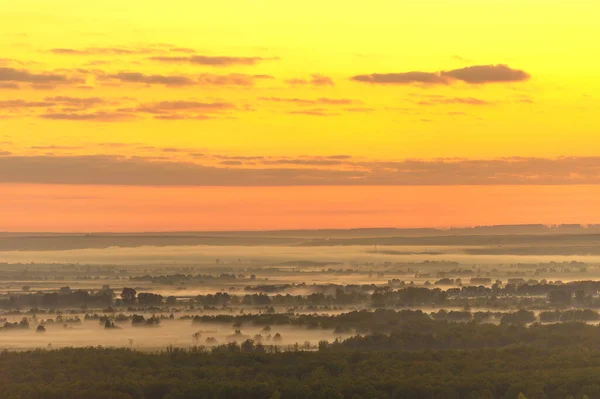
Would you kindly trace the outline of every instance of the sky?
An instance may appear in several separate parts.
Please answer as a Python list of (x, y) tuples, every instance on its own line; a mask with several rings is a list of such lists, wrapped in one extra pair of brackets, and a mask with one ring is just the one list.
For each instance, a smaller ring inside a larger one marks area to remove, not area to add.
[(600, 223), (600, 212), (591, 199), (600, 192), (600, 158), (598, 148), (600, 89), (598, 48), (600, 3), (588, 0), (558, 1), (521, 0), (319, 1), (286, 2), (270, 0), (207, 2), (180, 0), (172, 3), (110, 0), (102, 2), (23, 0), (2, 4), (0, 55), (0, 231), (129, 231), (379, 227), (417, 227), (520, 223)]

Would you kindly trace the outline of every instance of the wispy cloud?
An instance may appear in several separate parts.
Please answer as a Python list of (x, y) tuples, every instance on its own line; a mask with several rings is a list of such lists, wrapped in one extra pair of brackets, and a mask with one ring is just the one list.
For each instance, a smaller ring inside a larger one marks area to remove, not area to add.
[(0, 68), (0, 82), (17, 83), (28, 83), (36, 85), (56, 85), (77, 84), (84, 83), (83, 79), (75, 77), (71, 77), (64, 74), (54, 72), (46, 73), (42, 73), (32, 72), (26, 69), (4, 68)]
[(457, 81), (461, 81), (470, 84), (503, 83), (518, 82), (528, 80), (531, 76), (524, 71), (512, 68), (503, 64), (496, 65), (477, 65), (448, 71), (434, 72), (413, 71), (409, 72), (391, 73), (376, 73), (351, 76), (351, 80), (364, 83), (388, 85), (405, 85), (412, 84), (435, 85), (448, 85)]
[(119, 112), (111, 112), (97, 111), (99, 112), (81, 113), (51, 113), (41, 114), (40, 118), (44, 119), (62, 121), (76, 121), (99, 122), (115, 122), (134, 119), (136, 115)]
[(301, 115), (316, 116), (323, 117), (336, 116), (341, 115), (338, 113), (329, 111), (329, 110), (321, 108), (313, 108), (311, 109), (302, 109), (289, 111), (287, 112), (288, 114), (297, 115)]
[(376, 84), (409, 84), (413, 83), (432, 84), (441, 84), (445, 85), (449, 83), (448, 79), (435, 73), (412, 71), (413, 72), (391, 73), (377, 73), (353, 76), (351, 79), (355, 81)]
[(524, 81), (530, 78), (530, 75), (523, 70), (513, 69), (506, 65), (499, 64), (497, 65), (482, 65), (466, 67), (445, 72), (442, 72), (442, 75), (463, 81), (470, 84), (479, 84), (505, 82), (515, 82)]
[(191, 86), (197, 83), (189, 77), (180, 75), (164, 75), (156, 74), (148, 75), (138, 72), (118, 72), (120, 73), (104, 75), (106, 78), (123, 82), (129, 83), (158, 84), (168, 86)]
[(167, 63), (185, 64), (200, 65), (218, 67), (223, 67), (237, 65), (254, 65), (260, 62), (280, 59), (276, 57), (269, 58), (257, 57), (222, 56), (191, 55), (193, 56), (158, 56), (150, 57), (149, 60)]
[(165, 113), (184, 110), (188, 111), (190, 110), (208, 112), (217, 112), (219, 111), (235, 109), (235, 105), (231, 103), (219, 102), (207, 102), (189, 101), (180, 100), (176, 101), (165, 101), (141, 105), (134, 110), (139, 112), (154, 113)]
[(0, 82), (0, 89), (6, 89), (13, 90), (18, 89), (21, 87), (16, 83), (8, 83)]
[(152, 74), (150, 75), (139, 72), (124, 71), (119, 73), (109, 74), (99, 74), (98, 79), (106, 81), (117, 81), (125, 83), (152, 85), (163, 85), (169, 87), (202, 86), (245, 86), (249, 87), (255, 85), (258, 80), (264, 80), (273, 79), (272, 76), (263, 74), (253, 75), (248, 74), (234, 73), (224, 75), (204, 73), (196, 76), (188, 75), (174, 75)]
[(433, 96), (425, 96), (425, 98), (416, 102), (420, 105), (447, 105), (452, 104), (475, 105), (491, 105), (492, 103), (486, 100), (481, 99), (472, 97), (449, 97), (438, 95)]
[(255, 84), (256, 80), (267, 79), (273, 79), (273, 77), (269, 75), (251, 75), (236, 73), (232, 74), (225, 75), (207, 74), (201, 74), (198, 78), (198, 84), (202, 85), (215, 86), (251, 86)]
[(58, 96), (52, 97), (46, 97), (44, 101), (50, 102), (56, 105), (65, 105), (77, 107), (89, 107), (98, 105), (107, 102), (103, 99), (98, 97), (80, 97)]
[(183, 120), (187, 119), (204, 120), (212, 119), (215, 117), (205, 114), (213, 114), (228, 111), (236, 110), (236, 106), (232, 103), (220, 102), (204, 102), (179, 100), (177, 101), (165, 101), (153, 103), (142, 104), (134, 108), (124, 108), (119, 111), (129, 113), (140, 113), (153, 114), (155, 119), (168, 121), (169, 120)]
[(332, 78), (324, 75), (318, 74), (312, 74), (309, 79), (299, 78), (289, 79), (285, 82), (292, 85), (302, 85), (325, 86), (333, 86), (334, 82)]
[(318, 104), (329, 105), (343, 105), (360, 104), (362, 101), (352, 99), (344, 98), (325, 98), (325, 97), (314, 99), (291, 98), (279, 97), (259, 97), (259, 100), (274, 102), (283, 103), (305, 104), (310, 105)]
[(37, 101), (15, 100), (7, 100), (5, 101), (0, 101), (0, 109), (9, 109), (32, 108), (38, 108), (42, 107), (43, 108), (51, 107), (56, 103), (45, 101)]
[(275, 186), (296, 185), (515, 185), (600, 184), (600, 157), (522, 158), (517, 157), (485, 160), (450, 159), (382, 161), (358, 160), (344, 156), (288, 158), (276, 158), (268, 157), (253, 159), (220, 158), (215, 165), (200, 164), (193, 162), (171, 161), (159, 156), (129, 158), (111, 155), (79, 156), (19, 156), (5, 153), (0, 159), (0, 182), (25, 183), (161, 185)]
[(90, 47), (85, 49), (63, 48), (53, 48), (48, 51), (54, 54), (61, 55), (81, 56), (84, 55), (139, 55), (156, 53), (157, 52), (162, 52), (158, 49), (148, 48), (120, 47)]

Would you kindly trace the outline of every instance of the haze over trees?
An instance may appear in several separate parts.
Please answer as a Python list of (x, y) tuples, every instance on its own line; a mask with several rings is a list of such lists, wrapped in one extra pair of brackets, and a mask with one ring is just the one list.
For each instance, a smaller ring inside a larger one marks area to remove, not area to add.
[[(120, 263), (117, 254), (115, 263), (4, 263), (0, 269), (0, 345), (11, 349), (0, 353), (0, 366), (12, 364), (10, 369), (0, 368), (0, 387), (9, 397), (52, 398), (262, 398), (504, 398), (577, 399), (600, 397), (600, 265), (594, 257), (549, 259), (523, 258), (522, 262), (507, 261), (502, 257), (484, 262), (464, 262), (472, 249), (515, 244), (534, 253), (542, 248), (552, 254), (556, 245), (581, 249), (595, 241), (578, 233), (565, 239), (555, 231), (512, 237), (481, 233), (476, 239), (458, 232), (457, 237), (437, 236), (439, 231), (396, 237), (392, 231), (377, 239), (370, 230), (363, 238), (342, 233), (336, 238), (284, 235), (290, 242), (262, 248), (258, 241), (272, 239), (247, 232), (240, 235), (257, 241), (239, 249), (233, 245), (195, 248), (178, 263), (145, 261), (152, 247), (129, 247), (137, 263)], [(437, 248), (414, 247), (414, 242), (433, 242)], [(183, 247), (168, 250), (168, 257), (178, 256)], [(58, 237), (59, 248), (69, 239)], [(410, 243), (410, 248), (394, 245), (400, 242)]]

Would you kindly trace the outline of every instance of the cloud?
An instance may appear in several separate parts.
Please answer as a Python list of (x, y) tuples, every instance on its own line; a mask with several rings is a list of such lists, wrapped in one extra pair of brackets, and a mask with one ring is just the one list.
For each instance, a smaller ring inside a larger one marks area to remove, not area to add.
[(358, 107), (353, 107), (349, 108), (344, 108), (344, 110), (348, 112), (359, 113), (367, 113), (375, 111), (375, 109), (374, 108)]
[(338, 99), (328, 98), (319, 98), (315, 100), (309, 99), (292, 98), (272, 97), (259, 97), (260, 100), (267, 101), (285, 103), (308, 104), (340, 105), (344, 105), (357, 104), (361, 101), (350, 99), (342, 98)]
[(97, 97), (90, 97), (86, 98), (63, 96), (57, 96), (53, 97), (46, 97), (44, 101), (52, 102), (61, 105), (66, 105), (80, 107), (89, 107), (105, 103), (104, 99)]
[(314, 74), (308, 79), (291, 79), (284, 81), (287, 83), (293, 85), (304, 85), (325, 86), (333, 86), (334, 82), (332, 78), (319, 74)]
[(39, 115), (40, 118), (44, 119), (62, 121), (78, 121), (101, 122), (116, 122), (134, 119), (135, 115), (119, 112), (111, 112), (97, 111), (99, 112), (85, 113), (48, 113)]
[(11, 65), (25, 66), (39, 64), (38, 62), (32, 61), (23, 61), (15, 59), (10, 58), (6, 58), (0, 57), (0, 65), (4, 66)]
[(338, 113), (333, 113), (321, 108), (314, 108), (312, 109), (308, 109), (296, 110), (287, 112), (288, 114), (297, 115), (302, 115), (317, 116), (324, 117), (333, 116), (337, 116), (340, 114)]
[[(104, 99), (97, 97), (90, 97), (84, 98), (64, 96), (54, 96), (52, 97), (46, 97), (42, 100), (30, 101), (20, 99), (0, 101), (0, 109), (5, 109), (12, 113), (13, 116), (35, 116), (46, 119), (65, 120), (79, 120), (83, 121), (90, 120), (99, 120), (103, 121), (114, 120), (122, 120), (127, 119), (126, 115), (106, 110), (97, 110), (91, 113), (81, 113), (81, 111), (106, 103)], [(43, 109), (42, 114), (27, 111), (37, 109)]]
[(90, 54), (90, 52), (86, 50), (80, 50), (65, 48), (53, 48), (55, 49), (51, 49), (48, 51), (55, 54), (64, 55), (85, 55)]
[(210, 86), (254, 86), (256, 80), (267, 79), (272, 79), (273, 77), (269, 75), (253, 75), (234, 73), (225, 75), (211, 74), (202, 74), (194, 78), (190, 76), (180, 75), (157, 75), (159, 74), (148, 75), (138, 72), (120, 72), (115, 74), (99, 75), (99, 79), (112, 80), (116, 80), (121, 82), (153, 85), (158, 84), (172, 87), (201, 85)]
[(257, 74), (252, 76), (256, 79), (262, 79), (271, 80), (275, 79), (275, 77), (271, 75), (265, 74)]
[(188, 64), (221, 67), (236, 65), (254, 65), (260, 62), (270, 60), (275, 60), (279, 58), (248, 57), (215, 56), (194, 55), (185, 57), (171, 56), (157, 56), (151, 57), (148, 59), (155, 61), (167, 63)]
[(46, 146), (35, 146), (29, 147), (30, 149), (41, 150), (72, 150), (83, 149), (86, 147), (76, 146), (68, 146), (52, 145), (48, 145)]
[(0, 151), (0, 156), (8, 156), (12, 155), (12, 153), (8, 151)]
[(82, 65), (87, 66), (97, 66), (108, 65), (112, 62), (104, 60), (103, 60), (92, 60), (94, 61), (90, 61)]
[(510, 68), (509, 66), (502, 64), (498, 64), (496, 65), (482, 65), (466, 67), (445, 72), (442, 72), (442, 75), (463, 81), (470, 84), (478, 84), (504, 82), (515, 82), (528, 80), (531, 76), (524, 71)]
[(75, 56), (88, 55), (104, 55), (108, 54), (117, 55), (131, 55), (150, 54), (158, 52), (163, 52), (154, 49), (144, 48), (135, 48), (113, 47), (91, 47), (84, 49), (60, 48), (55, 48), (48, 50), (50, 52), (54, 54), (61, 55), (71, 55)]
[(367, 83), (376, 84), (387, 84), (404, 85), (418, 83), (432, 85), (445, 85), (449, 84), (448, 79), (435, 73), (412, 71), (414, 72), (392, 73), (377, 73), (362, 75), (358, 75), (351, 77), (351, 80)]
[(207, 102), (189, 101), (179, 100), (177, 101), (165, 101), (154, 103), (141, 105), (133, 110), (135, 111), (155, 114), (168, 113), (176, 111), (192, 111), (213, 112), (217, 112), (227, 110), (231, 110), (236, 108), (233, 104), (222, 102)]
[(60, 84), (83, 83), (82, 79), (71, 78), (61, 74), (53, 73), (34, 73), (24, 69), (6, 68), (0, 68), (0, 82), (25, 83), (44, 85), (49, 84), (53, 85)]
[(36, 101), (14, 100), (7, 100), (5, 101), (0, 101), (0, 109), (12, 109), (27, 108), (50, 107), (54, 106), (54, 102), (42, 101)]
[(153, 103), (142, 104), (134, 108), (123, 108), (118, 111), (128, 113), (139, 113), (154, 114), (154, 119), (167, 121), (186, 120), (203, 120), (214, 119), (214, 116), (205, 114), (215, 114), (235, 110), (236, 106), (234, 104), (222, 102), (204, 102), (179, 100), (177, 101), (165, 101)]
[(492, 103), (488, 101), (472, 97), (455, 97), (433, 96), (429, 96), (426, 100), (418, 101), (417, 104), (422, 105), (444, 105), (455, 104), (478, 105), (491, 105)]
[(259, 100), (275, 102), (286, 103), (307, 104), (316, 104), (315, 100), (302, 99), (298, 98), (291, 98), (271, 97), (259, 97)]
[(203, 74), (198, 77), (198, 83), (202, 85), (217, 86), (250, 86), (254, 85), (256, 79), (268, 79), (273, 77), (266, 75), (249, 75), (243, 74), (236, 73), (232, 74), (225, 75), (207, 74)]
[(329, 155), (324, 157), (330, 159), (347, 160), (352, 159), (352, 156), (348, 155)]
[[(288, 168), (282, 169), (265, 168), (249, 169), (239, 168), (241, 161), (222, 161), (228, 164), (221, 167), (206, 166), (185, 162), (172, 162), (141, 158), (126, 158), (115, 156), (96, 155), (94, 156), (35, 156), (31, 157), (17, 156), (0, 157), (0, 182), (26, 183), (73, 184), (145, 185), (164, 186), (186, 185), (191, 186), (270, 186), (320, 184), (328, 184), (355, 175), (351, 171), (336, 171), (322, 172), (317, 170)], [(225, 166), (237, 166), (232, 168)]]
[(371, 178), (373, 182), (378, 181), (383, 184), (393, 183), (407, 185), (468, 185), (527, 184), (553, 185), (562, 184), (600, 184), (600, 157), (569, 157), (547, 158), (519, 157), (508, 157), (497, 159), (446, 159), (424, 160), (409, 160), (385, 162), (366, 162), (360, 163), (363, 167), (371, 169)]
[(118, 72), (120, 73), (105, 75), (106, 78), (128, 83), (158, 84), (169, 86), (190, 86), (196, 83), (189, 77), (178, 75), (159, 75), (155, 74), (151, 75), (147, 75), (137, 72)]
[(341, 161), (333, 159), (280, 159), (276, 160), (271, 160), (261, 162), (267, 165), (287, 165), (310, 166), (324, 166), (339, 165), (345, 163)]
[(359, 103), (359, 101), (344, 98), (340, 99), (324, 98), (320, 98), (316, 101), (320, 104), (342, 105), (349, 105), (357, 103)]
[(457, 55), (453, 55), (452, 58), (454, 60), (465, 63), (473, 63), (474, 61), (470, 59)]
[(334, 82), (332, 78), (323, 75), (317, 74), (312, 74), (309, 82), (311, 85), (322, 86), (326, 86), (328, 85), (333, 86)]
[(57, 86), (53, 84), (33, 84), (31, 87), (32, 89), (37, 90), (53, 90), (57, 89)]
[[(308, 106), (323, 105), (332, 106), (345, 105), (360, 104), (361, 101), (352, 99), (342, 98), (325, 98), (325, 97), (314, 99), (291, 98), (273, 97), (259, 97), (258, 100), (267, 101), (278, 103), (286, 103), (295, 104), (299, 106)], [(337, 112), (333, 112), (324, 108), (312, 107), (314, 108), (303, 108), (287, 111), (288, 114), (297, 115), (319, 116), (323, 117), (330, 116), (336, 116), (341, 115)], [(344, 108), (349, 112), (369, 112), (372, 110), (368, 108), (352, 108)]]
[(264, 156), (236, 156), (218, 155), (213, 156), (218, 159), (232, 160), (251, 161), (257, 160), (261, 160), (265, 158)]
[(243, 162), (239, 161), (222, 161), (218, 163), (222, 165), (237, 166), (243, 165)]
[(106, 75), (107, 78), (117, 80), (122, 82), (131, 83), (158, 84), (169, 86), (191, 86), (195, 84), (193, 80), (186, 76), (174, 75), (147, 75), (137, 72), (120, 72), (112, 75)]
[(214, 119), (212, 116), (202, 115), (177, 114), (172, 114), (170, 115), (156, 115), (152, 118), (159, 120), (173, 121), (184, 120), (205, 120)]
[[(205, 120), (214, 118), (211, 114), (215, 115), (220, 114), (225, 116), (232, 111), (239, 110), (234, 104), (225, 102), (206, 102), (181, 100), (171, 101), (163, 101), (152, 103), (144, 103), (127, 107), (109, 107), (105, 105), (117, 105), (124, 100), (134, 101), (136, 99), (122, 98), (114, 101), (110, 101), (97, 97), (81, 97), (56, 96), (47, 97), (42, 101), (10, 100), (0, 101), (0, 110), (5, 109), (11, 112), (22, 110), (21, 116), (36, 116), (43, 119), (73, 121), (119, 122), (134, 119), (142, 114), (151, 114), (157, 120)], [(33, 114), (24, 111), (29, 109), (44, 109)]]
[(407, 85), (412, 84), (435, 85), (448, 85), (457, 81), (473, 84), (497, 83), (502, 82), (506, 83), (524, 81), (530, 78), (530, 75), (521, 70), (513, 69), (506, 65), (499, 64), (497, 65), (477, 65), (448, 71), (434, 72), (413, 71), (409, 72), (391, 73), (377, 73), (358, 75), (353, 76), (349, 79), (359, 82), (372, 84), (393, 85)]
[[(321, 157), (290, 159), (263, 159), (258, 165), (244, 166), (243, 159), (222, 159), (220, 166), (210, 166), (189, 162), (161, 160), (155, 157), (147, 158), (142, 157), (130, 158), (106, 155), (84, 156), (19, 156), (7, 154), (0, 158), (0, 183), (100, 184), (126, 185), (199, 186), (264, 186), (315, 185), (379, 185), (402, 186), (441, 185), (553, 185), (600, 184), (600, 157), (522, 158), (517, 157), (496, 159), (449, 159), (382, 161), (357, 161), (352, 158), (339, 160)], [(337, 163), (343, 164), (343, 170), (336, 168)]]
[(169, 52), (187, 53), (193, 53), (197, 52), (193, 49), (189, 48), (178, 47), (174, 47), (176, 48), (170, 48)]
[(0, 89), (19, 89), (20, 87), (18, 84), (14, 83), (4, 83), (0, 82)]

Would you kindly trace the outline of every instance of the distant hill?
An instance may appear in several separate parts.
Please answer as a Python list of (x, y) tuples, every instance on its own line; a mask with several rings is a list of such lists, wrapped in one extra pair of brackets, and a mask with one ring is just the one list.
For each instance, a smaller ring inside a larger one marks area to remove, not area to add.
[(242, 231), (212, 232), (158, 232), (136, 233), (0, 233), (0, 251), (14, 251), (66, 250), (94, 248), (155, 246), (193, 246), (200, 245), (223, 246), (304, 246), (359, 245), (534, 245), (579, 244), (594, 245), (600, 241), (600, 225), (585, 226), (577, 225), (559, 225), (555, 226), (535, 225), (507, 225), (503, 226), (485, 226), (442, 229), (428, 228), (414, 229), (376, 228), (337, 230), (333, 229), (321, 230)]

